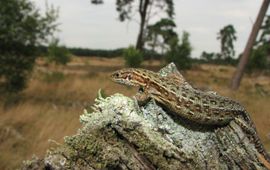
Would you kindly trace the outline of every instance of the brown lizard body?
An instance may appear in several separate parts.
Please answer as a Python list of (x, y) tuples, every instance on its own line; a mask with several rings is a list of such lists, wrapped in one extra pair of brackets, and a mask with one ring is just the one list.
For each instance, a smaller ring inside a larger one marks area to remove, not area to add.
[(224, 97), (216, 95), (212, 93), (206, 93), (195, 89), (189, 86), (181, 86), (181, 84), (176, 84), (169, 78), (164, 77), (160, 77), (158, 74), (151, 71), (140, 69), (125, 69), (115, 72), (112, 76), (114, 81), (124, 84), (129, 85), (142, 87), (147, 96), (154, 99), (168, 107), (172, 111), (178, 114), (183, 117), (198, 123), (214, 125), (219, 125), (226, 124), (232, 120), (235, 116), (235, 115), (244, 110), (242, 106), (236, 102)]
[[(162, 77), (158, 74), (154, 72), (148, 70), (140, 69), (135, 69), (131, 68), (129, 69), (125, 69), (114, 72), (111, 76), (112, 80), (118, 83), (133, 86), (137, 86), (143, 89), (143, 94), (144, 98), (151, 98), (167, 107), (172, 111), (181, 117), (185, 118), (194, 122), (206, 125), (225, 125), (234, 120), (250, 135), (253, 140), (258, 151), (265, 156), (268, 161), (270, 161), (269, 157), (265, 151), (257, 135), (255, 127), (252, 121), (249, 117), (244, 108), (237, 102), (225, 97), (212, 93), (205, 92), (193, 88), (186, 82), (182, 76), (175, 77), (175, 76)], [(237, 119), (239, 115), (243, 116), (248, 125), (245, 123)]]

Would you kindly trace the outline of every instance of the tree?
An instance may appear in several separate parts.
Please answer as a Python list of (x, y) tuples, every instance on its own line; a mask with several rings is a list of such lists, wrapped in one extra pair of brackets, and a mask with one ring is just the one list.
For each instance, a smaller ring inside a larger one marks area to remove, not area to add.
[(266, 44), (270, 42), (270, 15), (269, 15), (264, 18), (266, 18), (264, 23), (261, 28), (262, 32), (261, 36), (260, 36), (258, 44), (259, 43)]
[(178, 68), (182, 70), (185, 69), (189, 69), (191, 66), (191, 53), (192, 49), (191, 45), (189, 41), (189, 33), (184, 31), (182, 35), (181, 42), (181, 44), (176, 44), (167, 52), (166, 57), (167, 61), (170, 62), (174, 62)]
[(219, 56), (223, 57), (220, 59), (222, 59), (230, 63), (230, 62), (235, 54), (234, 45), (233, 43), (237, 38), (235, 34), (236, 34), (236, 32), (233, 26), (234, 25), (228, 25), (219, 31), (217, 39), (219, 39), (221, 44), (221, 55)]
[(147, 29), (147, 35), (146, 39), (147, 45), (152, 49), (150, 50), (155, 51), (157, 46), (158, 47), (159, 47), (161, 51), (162, 55), (165, 50), (167, 51), (171, 49), (175, 45), (178, 43), (178, 37), (177, 33), (173, 30), (176, 26), (176, 25), (173, 20), (165, 18), (162, 18), (161, 20), (152, 25), (149, 25)]
[[(130, 20), (134, 19), (134, 14), (138, 13), (140, 18), (139, 25), (140, 23), (139, 33), (137, 38), (136, 49), (142, 50), (144, 46), (146, 35), (145, 35), (147, 27), (149, 23), (149, 20), (157, 15), (161, 16), (163, 12), (165, 14), (170, 18), (172, 18), (174, 14), (174, 7), (173, 0), (139, 0), (139, 2), (134, 0), (116, 0), (116, 9), (119, 13), (119, 20), (122, 22), (126, 20)], [(102, 4), (104, 0), (92, 0), (91, 2), (94, 4)], [(137, 7), (138, 4), (138, 9)]]
[(0, 3), (0, 67), (0, 73), (1, 87), (2, 87), (9, 92), (17, 92), (23, 89), (26, 83), (26, 79), (33, 67), (35, 61), (36, 55), (36, 47), (42, 43), (46, 41), (47, 37), (53, 33), (57, 26), (55, 23), (57, 16), (58, 12), (53, 8), (47, 9), (45, 16), (41, 15), (39, 10), (37, 9), (32, 1), (26, 0), (1, 0)]
[(264, 17), (267, 11), (268, 7), (270, 3), (270, 0), (264, 0), (262, 4), (261, 8), (257, 17), (255, 24), (254, 24), (251, 32), (249, 38), (242, 56), (241, 57), (236, 70), (232, 78), (231, 85), (231, 89), (236, 90), (238, 89), (242, 78), (244, 73), (245, 68), (248, 62), (248, 57), (249, 57), (253, 46), (256, 40), (257, 35), (262, 25)]

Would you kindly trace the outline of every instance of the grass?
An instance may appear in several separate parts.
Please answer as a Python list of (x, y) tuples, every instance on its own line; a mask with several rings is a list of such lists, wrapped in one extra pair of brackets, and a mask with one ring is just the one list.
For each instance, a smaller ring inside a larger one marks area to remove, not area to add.
[[(109, 80), (108, 75), (113, 71), (123, 67), (124, 61), (118, 58), (111, 59), (91, 58), (73, 58), (71, 63), (65, 66), (46, 65), (43, 60), (38, 60), (35, 69), (27, 87), (20, 96), (19, 100), (13, 99), (7, 105), (4, 101), (8, 100), (2, 96), (0, 103), (0, 169), (15, 169), (24, 160), (31, 158), (33, 154), (41, 157), (52, 144), (47, 140), (51, 139), (61, 143), (64, 136), (75, 134), (80, 125), (79, 120), (79, 115), (83, 113), (83, 109), (93, 104), (95, 98), (99, 89), (103, 89), (106, 95), (110, 95), (118, 92), (130, 96), (135, 95), (136, 89), (115, 84)], [(246, 76), (239, 91), (233, 92), (228, 89), (229, 82), (234, 69), (227, 66), (199, 65), (193, 67), (190, 71), (184, 72), (184, 75), (191, 84), (202, 89), (213, 90), (223, 95), (228, 96), (241, 102), (251, 114), (260, 135), (267, 149), (270, 150), (270, 141), (269, 137), (270, 129), (270, 107), (269, 103), (270, 99), (270, 78), (265, 76)], [(157, 71), (161, 66), (159, 61), (153, 61), (150, 66), (148, 62), (144, 62), (144, 67)]]

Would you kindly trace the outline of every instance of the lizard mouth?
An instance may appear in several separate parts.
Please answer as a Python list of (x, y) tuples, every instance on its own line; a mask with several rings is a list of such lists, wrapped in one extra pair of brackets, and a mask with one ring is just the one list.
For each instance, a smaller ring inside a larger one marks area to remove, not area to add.
[(130, 79), (117, 78), (113, 77), (110, 79), (114, 82), (125, 85), (132, 86), (136, 86), (131, 82), (128, 80)]
[(130, 79), (116, 79), (112, 80), (115, 81), (117, 83), (130, 86), (135, 86), (135, 84), (134, 84), (130, 81), (128, 80)]

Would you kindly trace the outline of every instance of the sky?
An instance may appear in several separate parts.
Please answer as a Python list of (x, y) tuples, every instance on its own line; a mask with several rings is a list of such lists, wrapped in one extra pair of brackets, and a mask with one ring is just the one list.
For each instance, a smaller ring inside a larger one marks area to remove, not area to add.
[[(192, 57), (199, 57), (202, 51), (211, 52), (220, 52), (220, 44), (217, 38), (217, 34), (221, 28), (231, 23), (235, 27), (237, 34), (237, 40), (235, 43), (236, 55), (242, 52), (244, 48), (252, 27), (262, 3), (262, 0), (174, 0), (175, 6), (175, 22), (177, 26), (176, 31), (181, 37), (182, 32), (186, 31), (190, 33), (190, 40), (193, 48)], [(118, 19), (118, 14), (115, 8), (115, 0), (105, 0), (104, 4), (99, 6), (91, 5), (90, 0), (75, 0), (71, 1), (63, 0), (47, 0), (47, 3), (59, 8), (59, 16), (58, 23), (60, 23), (59, 27), (59, 31), (56, 36), (60, 38), (61, 43), (69, 47), (83, 47), (95, 49), (112, 49), (124, 47), (131, 45), (135, 45), (139, 28), (138, 23), (133, 21), (127, 22), (120, 22)], [(45, 7), (45, 0), (32, 0), (41, 11), (44, 11)]]

